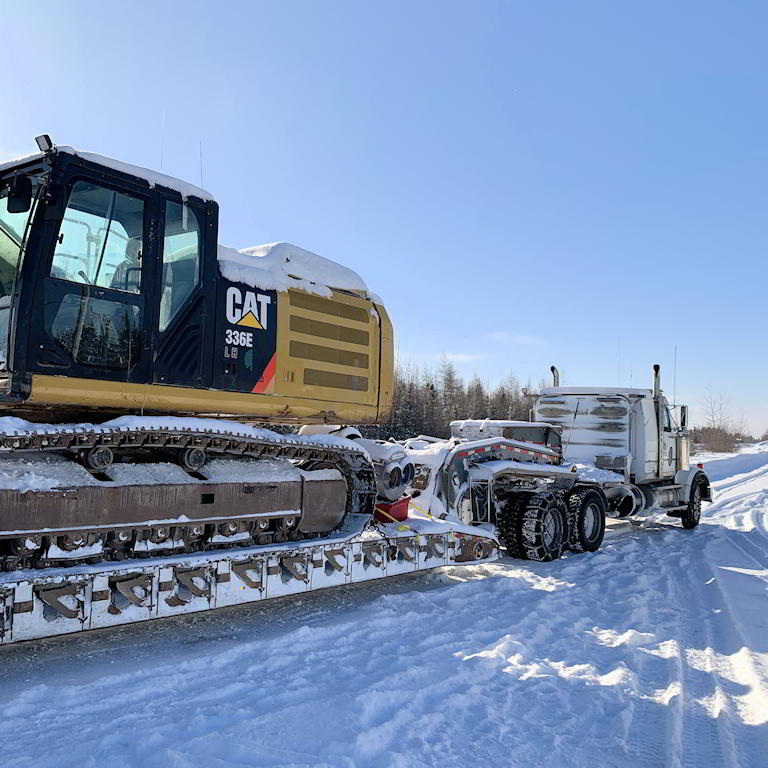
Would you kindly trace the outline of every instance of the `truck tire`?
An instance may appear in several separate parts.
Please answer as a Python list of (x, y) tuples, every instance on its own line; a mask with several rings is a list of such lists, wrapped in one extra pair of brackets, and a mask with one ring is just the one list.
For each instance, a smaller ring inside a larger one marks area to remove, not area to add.
[(605, 532), (606, 505), (603, 496), (593, 489), (581, 489), (570, 494), (567, 501), (568, 509), (568, 547), (575, 552), (593, 552), (598, 550), (602, 542)]
[(703, 487), (703, 483), (699, 480), (696, 480), (692, 488), (688, 506), (682, 511), (680, 516), (683, 528), (687, 529), (691, 529), (697, 526), (700, 519)]
[(561, 496), (550, 492), (534, 493), (522, 492), (514, 495), (497, 514), (497, 525), (501, 539), (505, 545), (509, 556), (517, 558), (547, 562), (559, 558), (567, 543), (567, 508)]

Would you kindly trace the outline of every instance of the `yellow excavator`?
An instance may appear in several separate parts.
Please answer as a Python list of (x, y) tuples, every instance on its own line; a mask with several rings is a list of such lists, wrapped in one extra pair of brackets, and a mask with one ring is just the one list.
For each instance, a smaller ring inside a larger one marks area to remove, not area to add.
[[(39, 153), (0, 166), (0, 502), (0, 644), (212, 608), (443, 565), (496, 558), (499, 547), (492, 530), (427, 519), (375, 523), (375, 506), (386, 522), (414, 473), (401, 446), (363, 440), (358, 432), (325, 425), (376, 423), (387, 419), (392, 402), (393, 330), (385, 308), (354, 271), (291, 244), (277, 243), (239, 251), (218, 245), (218, 205), (209, 193), (177, 179), (67, 147), (56, 147), (46, 135), (37, 138)], [(302, 434), (280, 434), (257, 425), (316, 425)]]
[(232, 415), (260, 421), (372, 423), (386, 418), (391, 404), (393, 364), (392, 328), (384, 307), (353, 271), (286, 242), (240, 251), (218, 246), (218, 205), (209, 193), (174, 179), (65, 147), (55, 148), (42, 138), (46, 151), (0, 169), (5, 204), (0, 209), (1, 316), (0, 351), (2, 402), (11, 410), (35, 421), (69, 421), (92, 412)]

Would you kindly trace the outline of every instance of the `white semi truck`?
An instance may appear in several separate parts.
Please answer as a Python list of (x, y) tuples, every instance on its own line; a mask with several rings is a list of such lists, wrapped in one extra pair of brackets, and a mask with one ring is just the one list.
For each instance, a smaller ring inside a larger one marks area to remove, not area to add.
[(409, 488), (414, 504), (424, 512), (437, 516), (456, 514), (466, 523), (495, 523), (509, 555), (527, 559), (553, 560), (567, 547), (575, 551), (596, 551), (603, 540), (606, 516), (627, 517), (653, 508), (680, 520), (684, 529), (698, 525), (703, 500), (711, 501), (710, 481), (700, 466), (690, 466), (686, 407), (671, 408), (660, 387), (660, 368), (655, 365), (652, 389), (560, 387), (558, 370), (553, 366), (553, 387), (544, 389), (537, 397), (530, 422), (464, 420), (451, 423), (452, 437), (448, 441), (422, 436), (402, 443), (415, 467), (415, 476)]

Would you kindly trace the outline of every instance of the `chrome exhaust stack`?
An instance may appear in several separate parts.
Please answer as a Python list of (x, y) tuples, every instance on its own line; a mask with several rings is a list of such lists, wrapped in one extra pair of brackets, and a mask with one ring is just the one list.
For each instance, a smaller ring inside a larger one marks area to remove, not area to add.
[(553, 387), (560, 387), (560, 375), (558, 369), (554, 365), (550, 368), (553, 378)]
[(654, 400), (658, 400), (661, 392), (660, 383), (660, 365), (656, 363), (653, 367), (653, 394)]

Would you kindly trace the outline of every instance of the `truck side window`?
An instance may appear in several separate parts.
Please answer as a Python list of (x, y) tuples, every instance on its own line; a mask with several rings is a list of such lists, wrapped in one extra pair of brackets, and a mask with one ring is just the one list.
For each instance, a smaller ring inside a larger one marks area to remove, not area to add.
[(164, 331), (177, 314), (200, 280), (200, 255), (201, 247), (200, 226), (195, 212), (187, 206), (167, 200), (165, 208), (165, 225), (163, 251), (162, 280), (159, 321), (159, 330)]
[(672, 432), (672, 423), (671, 418), (668, 407), (663, 406), (663, 412), (662, 416), (663, 420), (663, 430), (666, 432)]
[(78, 181), (73, 186), (59, 231), (50, 273), (52, 277), (82, 284), (92, 285), (139, 294), (141, 283), (141, 266), (144, 207), (143, 201), (90, 182)]

